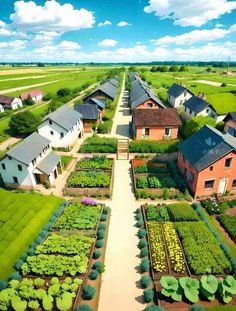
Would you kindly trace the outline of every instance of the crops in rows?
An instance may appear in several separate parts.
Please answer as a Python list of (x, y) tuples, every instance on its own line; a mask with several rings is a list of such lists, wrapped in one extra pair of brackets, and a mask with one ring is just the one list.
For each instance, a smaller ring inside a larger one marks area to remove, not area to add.
[(106, 172), (96, 171), (78, 171), (73, 173), (71, 173), (73, 174), (69, 177), (67, 186), (69, 187), (80, 188), (93, 188), (97, 187), (102, 188), (108, 188), (110, 185), (111, 177), (110, 173)]
[(236, 216), (224, 215), (223, 215), (218, 218), (220, 222), (225, 229), (233, 240), (235, 243), (236, 241)]
[(165, 177), (160, 177), (152, 176), (148, 177), (144, 176), (140, 176), (136, 178), (136, 185), (138, 189), (157, 188), (175, 188), (176, 186), (176, 184), (172, 177), (167, 176)]
[(217, 240), (203, 222), (199, 221), (197, 222), (179, 222), (175, 224), (179, 235), (182, 241), (183, 246), (186, 257), (190, 268), (193, 274), (200, 275), (211, 273), (212, 274), (216, 274), (231, 273), (231, 265), (220, 246)]
[(154, 221), (161, 222), (168, 221), (170, 220), (168, 212), (167, 207), (161, 207), (163, 206), (157, 207), (153, 205), (148, 205), (146, 209), (146, 217), (148, 221)]
[(76, 166), (77, 169), (81, 169), (102, 170), (111, 170), (112, 168), (113, 161), (104, 156), (94, 156), (85, 158), (79, 160)]
[(168, 210), (171, 220), (175, 222), (184, 221), (198, 221), (199, 219), (198, 215), (196, 213), (188, 203), (175, 203), (177, 204), (172, 204), (168, 205)]

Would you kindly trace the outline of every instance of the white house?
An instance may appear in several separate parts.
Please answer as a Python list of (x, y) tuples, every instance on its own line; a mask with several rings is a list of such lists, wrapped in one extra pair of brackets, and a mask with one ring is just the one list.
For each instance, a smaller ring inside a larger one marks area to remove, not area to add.
[(17, 145), (9, 151), (7, 153), (0, 161), (0, 173), (4, 182), (7, 187), (15, 188), (32, 189), (38, 184), (47, 184), (53, 185), (58, 175), (58, 171), (61, 167), (60, 158), (57, 154), (52, 151), (50, 139), (49, 140), (35, 132), (29, 136), (22, 142)]
[(38, 133), (51, 141), (52, 147), (61, 148), (69, 148), (74, 145), (77, 139), (83, 135), (83, 129), (82, 114), (69, 107), (65, 105), (49, 114), (44, 118), (42, 122), (38, 127)]
[(20, 96), (22, 100), (25, 100), (29, 98), (30, 97), (31, 97), (33, 101), (38, 102), (36, 101), (41, 101), (43, 97), (43, 92), (40, 90), (34, 90), (21, 94), (21, 96)]
[(0, 103), (0, 113), (4, 112), (4, 108)]
[(191, 92), (186, 88), (178, 84), (174, 83), (170, 88), (167, 93), (168, 93), (168, 102), (175, 108), (182, 107), (182, 106), (187, 100), (193, 96), (193, 93)]
[(187, 118), (189, 118), (201, 115), (207, 117), (212, 117), (216, 122), (217, 123), (223, 120), (225, 116), (226, 115), (219, 115), (211, 105), (202, 98), (196, 96), (192, 96), (189, 100), (184, 103), (184, 111)]
[(14, 110), (19, 108), (23, 106), (23, 104), (20, 98), (3, 95), (0, 95), (0, 103), (4, 108), (5, 109), (10, 109)]

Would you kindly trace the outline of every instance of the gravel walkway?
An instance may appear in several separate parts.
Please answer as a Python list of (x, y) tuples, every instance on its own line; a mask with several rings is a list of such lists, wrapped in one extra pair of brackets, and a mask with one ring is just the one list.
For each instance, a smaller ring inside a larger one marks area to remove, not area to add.
[(19, 87), (8, 89), (2, 90), (1, 89), (0, 94), (5, 94), (14, 92), (26, 89), (37, 87), (49, 84), (55, 83), (59, 81), (60, 80), (56, 80), (52, 81), (46, 82), (35, 84), (34, 84), (26, 86)]

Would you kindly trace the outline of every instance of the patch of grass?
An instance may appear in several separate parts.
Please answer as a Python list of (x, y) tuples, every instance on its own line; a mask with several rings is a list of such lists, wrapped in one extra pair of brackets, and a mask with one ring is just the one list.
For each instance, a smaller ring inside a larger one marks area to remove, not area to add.
[(0, 279), (6, 280), (13, 270), (13, 267), (15, 263), (28, 248), (42, 228), (48, 221), (50, 217), (60, 204), (64, 201), (60, 198), (52, 196), (45, 196), (33, 193), (24, 193), (4, 190), (0, 188), (0, 199), (1, 203), (0, 208)]
[(64, 169), (67, 168), (67, 167), (71, 161), (72, 159), (72, 157), (70, 156), (61, 156), (61, 160), (62, 166)]
[(219, 114), (226, 114), (229, 112), (231, 112), (236, 111), (236, 96), (231, 93), (218, 93), (216, 94), (208, 95), (208, 100)]
[(230, 305), (226, 305), (222, 306), (224, 305), (220, 305), (218, 306), (213, 307), (209, 308), (206, 308), (207, 311), (235, 311), (235, 306)]

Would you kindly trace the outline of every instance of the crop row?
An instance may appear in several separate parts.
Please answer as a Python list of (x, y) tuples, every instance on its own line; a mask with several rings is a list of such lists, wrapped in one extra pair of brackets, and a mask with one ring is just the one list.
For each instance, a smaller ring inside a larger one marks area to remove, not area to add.
[(230, 273), (232, 268), (230, 263), (226, 257), (217, 240), (203, 222), (199, 221), (197, 222), (179, 222), (175, 224), (179, 235), (182, 241), (183, 246), (186, 258), (193, 274), (199, 275), (208, 274), (217, 274)]
[(147, 177), (144, 176), (140, 176), (136, 178), (136, 184), (137, 188), (141, 189), (152, 188), (174, 188), (176, 187), (176, 183), (175, 182), (172, 178), (168, 176), (159, 178), (155, 176)]
[(150, 204), (150, 205), (147, 206), (146, 211), (146, 217), (148, 221), (154, 221), (161, 222), (168, 221), (170, 220), (167, 207), (161, 206), (155, 206)]
[(232, 239), (236, 242), (236, 216), (224, 215), (223, 215), (218, 218), (220, 222), (228, 233)]
[(98, 171), (79, 171), (72, 173), (68, 180), (68, 187), (83, 188), (93, 188), (97, 187), (102, 188), (108, 188), (110, 184), (111, 178), (111, 177), (110, 173)]
[(174, 203), (176, 204), (172, 204), (168, 205), (168, 210), (171, 220), (175, 222), (184, 221), (198, 221), (199, 219), (198, 215), (188, 203)]
[(76, 166), (77, 169), (88, 169), (97, 170), (95, 169), (111, 170), (112, 168), (112, 160), (107, 158), (106, 156), (94, 156), (90, 157), (87, 157), (80, 160), (78, 162)]

